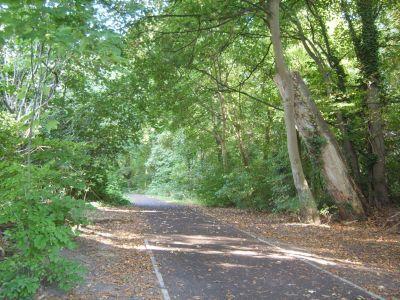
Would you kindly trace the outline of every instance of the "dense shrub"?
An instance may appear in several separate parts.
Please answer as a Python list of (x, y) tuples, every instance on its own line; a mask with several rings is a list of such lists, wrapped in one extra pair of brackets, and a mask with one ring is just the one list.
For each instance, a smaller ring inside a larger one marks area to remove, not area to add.
[(123, 174), (119, 171), (117, 167), (112, 167), (104, 165), (103, 170), (99, 171), (98, 175), (102, 175), (102, 179), (96, 182), (96, 185), (92, 187), (92, 194), (95, 194), (96, 198), (105, 203), (113, 205), (127, 205), (131, 203), (125, 198), (124, 194), (125, 180)]
[(75, 263), (66, 260), (60, 256), (60, 249), (75, 247), (72, 239), (75, 235), (73, 226), (87, 222), (82, 212), (89, 206), (81, 199), (86, 191), (84, 165), (88, 158), (86, 154), (84, 145), (57, 140), (51, 140), (44, 138), (39, 135), (30, 141), (22, 136), (24, 132), (24, 127), (15, 122), (9, 117), (2, 114), (0, 121), (0, 145), (7, 145), (1, 148), (0, 165), (0, 225), (3, 237), (7, 244), (5, 259), (0, 264), (0, 297), (11, 299), (22, 299), (31, 297), (43, 281), (57, 283), (60, 288), (66, 289), (79, 279), (82, 271)]

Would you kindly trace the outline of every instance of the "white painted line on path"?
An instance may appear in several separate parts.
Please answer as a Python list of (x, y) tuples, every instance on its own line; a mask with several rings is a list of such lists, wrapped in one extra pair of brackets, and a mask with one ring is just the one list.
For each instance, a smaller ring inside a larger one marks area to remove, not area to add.
[[(375, 294), (356, 284), (331, 272), (306, 259), (300, 258), (296, 258), (299, 259), (305, 263), (334, 278), (347, 284), (367, 294), (373, 298), (374, 299), (385, 300), (385, 298)], [(259, 237), (251, 233), (241, 229), (235, 227), (229, 224), (231, 226), (237, 230), (261, 242), (266, 244), (279, 250), (287, 250), (279, 246), (278, 246), (274, 243), (265, 239)]]
[(146, 238), (144, 241), (145, 242), (145, 246), (150, 256), (154, 271), (158, 281), (162, 294), (164, 300), (170, 300), (170, 297), (168, 291), (166, 287), (161, 273), (158, 267), (156, 260), (147, 240)]

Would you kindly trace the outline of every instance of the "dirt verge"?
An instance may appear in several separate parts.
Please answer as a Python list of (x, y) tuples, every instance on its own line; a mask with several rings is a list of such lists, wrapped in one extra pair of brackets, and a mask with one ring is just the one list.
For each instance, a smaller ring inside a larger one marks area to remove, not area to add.
[(139, 209), (132, 206), (120, 207), (107, 207), (95, 203), (95, 209), (87, 214), (93, 224), (79, 229), (80, 235), (76, 240), (78, 248), (72, 251), (65, 251), (65, 256), (78, 261), (88, 270), (84, 281), (67, 294), (56, 289), (48, 287), (41, 289), (36, 299), (153, 299), (161, 299), (160, 293), (149, 255), (145, 250), (143, 235), (147, 225)]

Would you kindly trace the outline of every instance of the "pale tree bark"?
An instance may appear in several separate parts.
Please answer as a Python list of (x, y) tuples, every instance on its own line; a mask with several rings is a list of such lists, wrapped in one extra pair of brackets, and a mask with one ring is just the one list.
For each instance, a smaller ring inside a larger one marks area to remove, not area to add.
[(270, 0), (268, 4), (268, 26), (270, 30), (275, 60), (276, 69), (277, 73), (275, 77), (275, 81), (279, 89), (283, 101), (285, 125), (286, 127), (288, 152), (295, 186), (301, 205), (301, 212), (305, 222), (320, 223), (319, 215), (315, 201), (307, 181), (305, 177), (300, 157), (296, 134), (294, 104), (294, 91), (293, 82), (286, 64), (284, 57), (281, 39), (279, 20), (279, 0)]
[[(343, 219), (350, 219), (364, 217), (365, 213), (362, 204), (363, 200), (363, 196), (348, 171), (345, 161), (342, 157), (336, 140), (312, 99), (306, 85), (298, 73), (290, 74), (284, 59), (284, 55), (280, 38), (279, 21), (279, 0), (271, 0), (269, 3), (269, 13), (268, 17), (275, 57), (275, 62), (278, 74), (275, 79), (280, 91), (281, 95), (284, 100), (285, 114), (285, 118), (288, 136), (288, 146), (292, 147), (299, 153), (296, 137), (295, 124), (299, 132), (307, 147), (312, 159), (316, 159), (319, 162), (327, 190), (339, 209), (339, 213)], [(293, 135), (289, 141), (289, 134)], [(292, 129), (287, 125), (290, 124)]]
[[(328, 64), (326, 63), (314, 43), (307, 38), (304, 32), (301, 24), (297, 17), (293, 17), (293, 21), (297, 28), (299, 37), (306, 51), (316, 64), (320, 73), (323, 78), (327, 96), (332, 97), (334, 88), (338, 94), (339, 92), (344, 96), (347, 92), (345, 80), (346, 75), (340, 61), (335, 53), (334, 53), (329, 40), (326, 25), (316, 10), (313, 13), (314, 17), (318, 20), (326, 50), (324, 51)], [(361, 174), (359, 164), (358, 156), (352, 141), (349, 136), (349, 132), (345, 116), (343, 114), (341, 109), (338, 109), (335, 113), (338, 126), (342, 134), (342, 146), (344, 150), (345, 156), (350, 167), (355, 180), (358, 186), (360, 187), (361, 179)], [(335, 72), (337, 77), (337, 82), (334, 84), (331, 73), (331, 69)], [(307, 2), (310, 10), (312, 11), (311, 4)]]
[(311, 156), (321, 168), (321, 170), (325, 183), (326, 188), (339, 210), (340, 217), (343, 219), (363, 218), (365, 215), (363, 205), (366, 201), (363, 195), (350, 174), (344, 159), (341, 154), (339, 147), (335, 138), (321, 114), (315, 103), (312, 99), (308, 88), (298, 72), (294, 72), (293, 77), (295, 96), (295, 117), (297, 128)]
[[(31, 42), (30, 45), (17, 46), (3, 47), (0, 51), (0, 85), (6, 87), (2, 92), (0, 96), (2, 102), (7, 111), (14, 115), (17, 120), (23, 119), (34, 112), (34, 119), (38, 118), (43, 109), (45, 109), (56, 94), (58, 89), (62, 86), (59, 79), (60, 73), (68, 58), (62, 59), (55, 54), (51, 47), (39, 42)], [(5, 71), (10, 68), (12, 72)], [(20, 63), (24, 61), (29, 63)], [(32, 108), (36, 106), (35, 110)]]

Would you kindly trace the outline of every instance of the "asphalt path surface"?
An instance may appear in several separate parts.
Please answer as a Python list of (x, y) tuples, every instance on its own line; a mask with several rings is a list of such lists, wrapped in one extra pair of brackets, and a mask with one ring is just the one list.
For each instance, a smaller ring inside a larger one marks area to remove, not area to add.
[(147, 248), (151, 254), (154, 268), (165, 300), (172, 299), (381, 299), (348, 281), (323, 270), (324, 261), (315, 257), (310, 254), (279, 247), (267, 240), (260, 239), (249, 233), (244, 232), (226, 224), (221, 223), (209, 216), (202, 214), (188, 206), (172, 204), (165, 201), (142, 195), (132, 194), (131, 198), (137, 206), (141, 208), (151, 228), (147, 236)]

